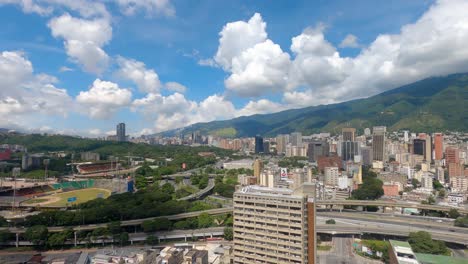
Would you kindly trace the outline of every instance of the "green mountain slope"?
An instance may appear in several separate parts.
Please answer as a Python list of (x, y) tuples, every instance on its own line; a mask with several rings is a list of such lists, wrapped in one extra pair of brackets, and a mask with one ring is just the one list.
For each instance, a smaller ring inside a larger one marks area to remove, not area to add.
[[(195, 124), (176, 132), (186, 134), (198, 130), (205, 134), (213, 134), (217, 131), (235, 131), (235, 137), (253, 136), (259, 134), (266, 136), (272, 136), (282, 133), (289, 133), (297, 131), (307, 134), (321, 131), (336, 132), (340, 131), (342, 127), (349, 125), (361, 129), (378, 125), (386, 125), (390, 130), (407, 129), (414, 131), (424, 131), (428, 132), (449, 130), (458, 131), (468, 131), (468, 73), (429, 78), (382, 93), (368, 98), (350, 101), (337, 104), (316, 106), (299, 109), (293, 109), (271, 114), (242, 117), (229, 120)], [(173, 134), (177, 131), (168, 131), (169, 134)]]

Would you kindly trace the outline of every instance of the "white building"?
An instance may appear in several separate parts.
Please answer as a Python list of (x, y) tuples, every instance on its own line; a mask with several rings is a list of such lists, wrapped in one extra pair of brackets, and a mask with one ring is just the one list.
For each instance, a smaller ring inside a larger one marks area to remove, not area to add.
[(328, 185), (337, 186), (338, 184), (339, 171), (338, 167), (326, 167), (324, 168), (325, 184)]
[(428, 175), (423, 175), (421, 178), (421, 186), (426, 189), (431, 189), (432, 191), (433, 187), (433, 180), (432, 176)]
[(466, 200), (466, 195), (461, 193), (450, 193), (447, 197), (447, 199), (448, 203), (453, 204), (461, 204), (465, 202)]
[(229, 162), (227, 162), (223, 163), (223, 168), (226, 169), (238, 169), (242, 168), (247, 169), (252, 169), (254, 161), (251, 159), (242, 159), (240, 160), (236, 160)]

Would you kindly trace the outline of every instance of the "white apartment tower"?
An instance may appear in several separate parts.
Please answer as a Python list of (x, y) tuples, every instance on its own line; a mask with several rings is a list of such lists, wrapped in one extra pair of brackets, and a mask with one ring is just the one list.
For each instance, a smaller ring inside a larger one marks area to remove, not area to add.
[(306, 183), (295, 190), (283, 188), (269, 188), (257, 186), (246, 186), (234, 193), (234, 256), (233, 263), (238, 264), (260, 263), (271, 264), (285, 263), (310, 264), (315, 263), (316, 249), (315, 214), (315, 185)]

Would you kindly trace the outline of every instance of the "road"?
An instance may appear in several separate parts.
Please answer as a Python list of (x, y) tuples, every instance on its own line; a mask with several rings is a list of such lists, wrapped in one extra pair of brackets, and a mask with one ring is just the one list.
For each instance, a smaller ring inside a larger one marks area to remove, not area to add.
[(207, 187), (203, 189), (198, 191), (198, 192), (185, 197), (180, 198), (178, 201), (189, 200), (187, 201), (194, 200), (195, 200), (205, 195), (209, 192), (214, 188), (215, 184), (213, 179), (209, 179), (209, 182)]
[(332, 249), (329, 251), (317, 251), (317, 263), (320, 264), (370, 264), (383, 263), (375, 260), (366, 259), (354, 254), (352, 247), (353, 239), (348, 237), (332, 237)]

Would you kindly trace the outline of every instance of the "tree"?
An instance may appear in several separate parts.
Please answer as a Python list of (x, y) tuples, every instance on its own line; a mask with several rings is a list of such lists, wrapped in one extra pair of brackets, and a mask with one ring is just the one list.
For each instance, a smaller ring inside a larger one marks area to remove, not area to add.
[(213, 222), (213, 217), (207, 213), (203, 213), (198, 216), (198, 228), (207, 228), (211, 226), (212, 226)]
[(169, 194), (173, 194), (175, 191), (174, 185), (173, 187), (172, 184), (168, 183), (165, 183), (161, 188), (161, 190), (165, 193)]
[(433, 188), (436, 190), (440, 190), (444, 188), (442, 184), (436, 179), (434, 180), (433, 181)]
[(455, 220), (454, 225), (458, 227), (467, 227), (468, 229), (468, 216), (463, 216), (465, 217), (459, 217)]
[(48, 246), (52, 248), (63, 247), (65, 243), (68, 239), (72, 238), (73, 234), (73, 230), (70, 228), (69, 228), (65, 230), (64, 231), (51, 234), (48, 238)]
[(15, 236), (11, 233), (7, 231), (0, 231), (0, 243), (4, 243), (9, 241), (13, 239), (14, 237)]
[(440, 198), (444, 198), (446, 194), (446, 193), (445, 189), (440, 189), (438, 193), (438, 197)]
[(326, 220), (326, 224), (336, 224), (336, 221), (333, 219), (328, 219), (330, 220)]
[(48, 234), (48, 230), (47, 226), (41, 225), (38, 225), (27, 228), (27, 229), (25, 233), (25, 238), (32, 243), (36, 245), (43, 245), (47, 242)]
[(412, 184), (414, 189), (416, 189), (420, 184), (419, 180), (415, 179), (417, 178), (412, 178), (411, 180), (411, 184)]
[(4, 227), (8, 226), (8, 222), (7, 221), (4, 217), (0, 216), (0, 227)]
[(129, 234), (126, 232), (122, 232), (121, 234), (120, 232), (119, 238), (120, 246), (123, 246), (128, 245), (129, 241)]
[(184, 176), (176, 176), (175, 179), (175, 183), (178, 184), (182, 183), (184, 178), (182, 177)]
[(462, 215), (458, 212), (458, 210), (454, 208), (453, 208), (448, 212), (448, 216), (453, 219), (456, 219)]
[(141, 227), (142, 227), (144, 232), (146, 233), (151, 232), (155, 232), (156, 230), (156, 225), (154, 221), (152, 220), (146, 220), (142, 222)]
[(429, 233), (425, 231), (420, 231), (416, 232), (410, 232), (408, 241), (412, 248), (415, 253), (420, 253), (440, 255), (446, 255), (451, 253), (447, 248), (444, 242), (440, 241), (434, 241)]
[(148, 235), (146, 240), (149, 245), (155, 245), (157, 244), (159, 240), (158, 239), (155, 235)]
[(383, 182), (380, 180), (376, 178), (372, 177), (368, 177), (363, 180), (363, 184), (360, 185), (358, 189), (353, 191), (352, 193), (352, 197), (353, 199), (362, 200), (375, 200), (381, 197), (384, 193), (382, 186), (383, 186)]
[(233, 228), (231, 227), (225, 227), (224, 230), (224, 239), (230, 241), (234, 240), (233, 239)]
[(121, 232), (121, 222), (119, 221), (114, 221), (107, 224), (107, 228), (110, 234), (120, 234)]

